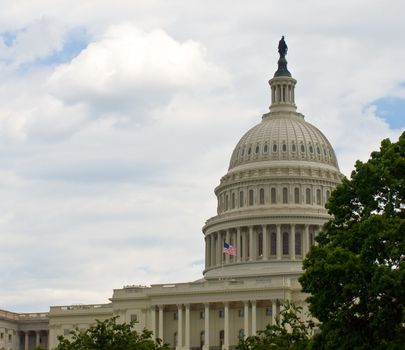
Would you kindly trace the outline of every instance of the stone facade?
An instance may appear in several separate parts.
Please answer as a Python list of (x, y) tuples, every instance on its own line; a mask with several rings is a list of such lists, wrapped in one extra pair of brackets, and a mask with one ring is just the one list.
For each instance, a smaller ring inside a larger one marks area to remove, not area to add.
[[(121, 322), (137, 320), (136, 329), (146, 328), (178, 350), (199, 349), (211, 350), (235, 348), (240, 337), (246, 337), (274, 322), (280, 311), (280, 305), (283, 300), (290, 300), (305, 308), (305, 296), (301, 291), (298, 279), (302, 272), (302, 260), (314, 242), (317, 233), (329, 217), (324, 205), (341, 177), (334, 151), (327, 139), (318, 129), (304, 120), (304, 116), (296, 111), (295, 98), (296, 80), (282, 70), (269, 81), (271, 89), (271, 101), (270, 112), (264, 115), (261, 122), (248, 131), (237, 144), (232, 154), (228, 172), (221, 179), (215, 191), (218, 200), (217, 215), (207, 220), (203, 228), (205, 243), (205, 268), (202, 279), (193, 282), (146, 286), (129, 286), (114, 290), (109, 304), (99, 305), (77, 305), (49, 308), (49, 348), (57, 346), (57, 335), (68, 335), (69, 331), (76, 327), (84, 329), (100, 320), (118, 315)], [(236, 248), (236, 256), (223, 253), (224, 241)], [(15, 334), (21, 331), (12, 321), (8, 329)], [(18, 349), (16, 343), (6, 349)]]

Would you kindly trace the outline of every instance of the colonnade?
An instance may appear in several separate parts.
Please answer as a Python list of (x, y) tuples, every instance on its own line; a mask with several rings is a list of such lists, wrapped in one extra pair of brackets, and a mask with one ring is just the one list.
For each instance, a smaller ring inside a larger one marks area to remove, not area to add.
[[(320, 229), (320, 225), (296, 224), (275, 224), (271, 225), (256, 225), (244, 226), (217, 231), (206, 234), (205, 239), (205, 254), (206, 269), (233, 263), (262, 260), (277, 260), (286, 259), (293, 260), (302, 259), (307, 253), (314, 242), (314, 238)], [(223, 254), (223, 244), (225, 241), (236, 247), (236, 256), (232, 256)]]
[[(197, 343), (202, 346), (202, 350), (208, 350), (213, 347), (221, 346), (225, 350), (229, 349), (229, 346), (238, 344), (236, 339), (230, 339), (231, 329), (234, 325), (231, 322), (230, 314), (231, 304), (236, 308), (233, 302), (222, 302), (218, 310), (218, 303), (177, 304), (177, 344), (171, 344), (178, 350), (186, 350), (196, 347), (197, 339), (191, 339), (191, 309), (193, 306), (193, 312), (203, 312), (204, 326), (200, 333), (204, 333), (204, 340), (203, 344)], [(244, 338), (257, 333), (257, 328), (258, 300), (245, 300), (238, 303), (244, 306), (242, 308), (238, 307), (239, 310), (243, 310), (243, 334)], [(165, 332), (164, 326), (165, 324), (165, 308), (169, 305), (153, 305), (150, 309), (151, 331), (159, 338), (166, 342), (170, 343), (170, 339), (164, 339), (168, 336)], [(271, 305), (271, 324), (275, 323), (280, 311), (280, 301), (276, 299), (264, 301)], [(219, 328), (214, 330), (210, 324), (214, 324), (213, 319), (216, 316), (212, 314), (221, 309), (223, 313), (223, 323)], [(219, 343), (211, 340), (216, 337), (210, 335), (210, 331), (222, 332), (223, 338), (219, 337)], [(217, 305), (215, 309), (210, 309), (213, 304)]]
[[(30, 350), (36, 347), (48, 348), (48, 337), (49, 335), (48, 330), (29, 330), (27, 331), (19, 331), (20, 339), (20, 349), (26, 350)], [(30, 335), (35, 335), (35, 345), (30, 347)], [(42, 337), (46, 337), (46, 341), (40, 338)]]

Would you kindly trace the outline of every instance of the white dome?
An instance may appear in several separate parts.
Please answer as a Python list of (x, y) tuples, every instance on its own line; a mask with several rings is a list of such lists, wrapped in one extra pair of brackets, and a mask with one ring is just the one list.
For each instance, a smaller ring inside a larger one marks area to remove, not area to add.
[(295, 113), (281, 113), (274, 114), (267, 114), (263, 116), (262, 122), (255, 126), (245, 133), (236, 146), (232, 154), (229, 167), (229, 170), (249, 163), (278, 161), (283, 160), (292, 160), (316, 162), (331, 165), (338, 169), (338, 164), (335, 154), (331, 145), (322, 132), (314, 126), (306, 122), (301, 114)]

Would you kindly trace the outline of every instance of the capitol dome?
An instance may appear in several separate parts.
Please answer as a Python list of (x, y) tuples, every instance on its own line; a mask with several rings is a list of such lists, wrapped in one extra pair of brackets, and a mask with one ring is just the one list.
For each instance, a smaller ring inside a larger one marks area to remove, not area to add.
[(237, 144), (231, 156), (228, 172), (221, 178), (220, 183), (215, 189), (217, 200), (217, 215), (207, 220), (203, 228), (206, 250), (204, 277), (209, 280), (228, 278), (233, 279), (252, 279), (282, 276), (293, 276), (296, 280), (302, 274), (302, 261), (314, 242), (317, 234), (330, 217), (325, 207), (326, 203), (342, 177), (333, 148), (323, 133), (305, 120), (303, 114), (297, 112), (295, 101), (295, 86), (297, 82), (288, 70), (286, 58), (287, 48), (282, 37), (279, 48), (278, 68), (270, 82), (271, 100), (270, 111), (262, 116), (261, 122), (246, 132)]

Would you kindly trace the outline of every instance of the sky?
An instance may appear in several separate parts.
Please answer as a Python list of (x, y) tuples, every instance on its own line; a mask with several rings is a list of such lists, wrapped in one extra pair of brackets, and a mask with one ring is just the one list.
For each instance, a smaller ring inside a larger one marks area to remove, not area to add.
[(366, 161), (384, 137), (396, 141), (405, 127), (405, 46), (403, 40), (405, 3), (401, 0), (278, 1), (110, 0), (0, 0), (0, 223), (0, 308), (17, 312), (46, 312), (50, 305), (88, 304), (107, 303), (113, 289), (126, 285), (186, 282), (201, 278), (204, 264), (204, 243), (201, 229), (205, 221), (216, 214), (216, 199), (213, 191), (227, 171), (232, 150), (245, 132), (261, 121), (261, 116), (268, 111), (270, 96), (268, 81), (276, 70), (278, 40), (284, 34), (289, 48), (287, 57), (289, 70), (297, 81), (296, 100), (299, 112), (326, 135), (336, 151), (341, 172), (348, 177), (356, 160)]

